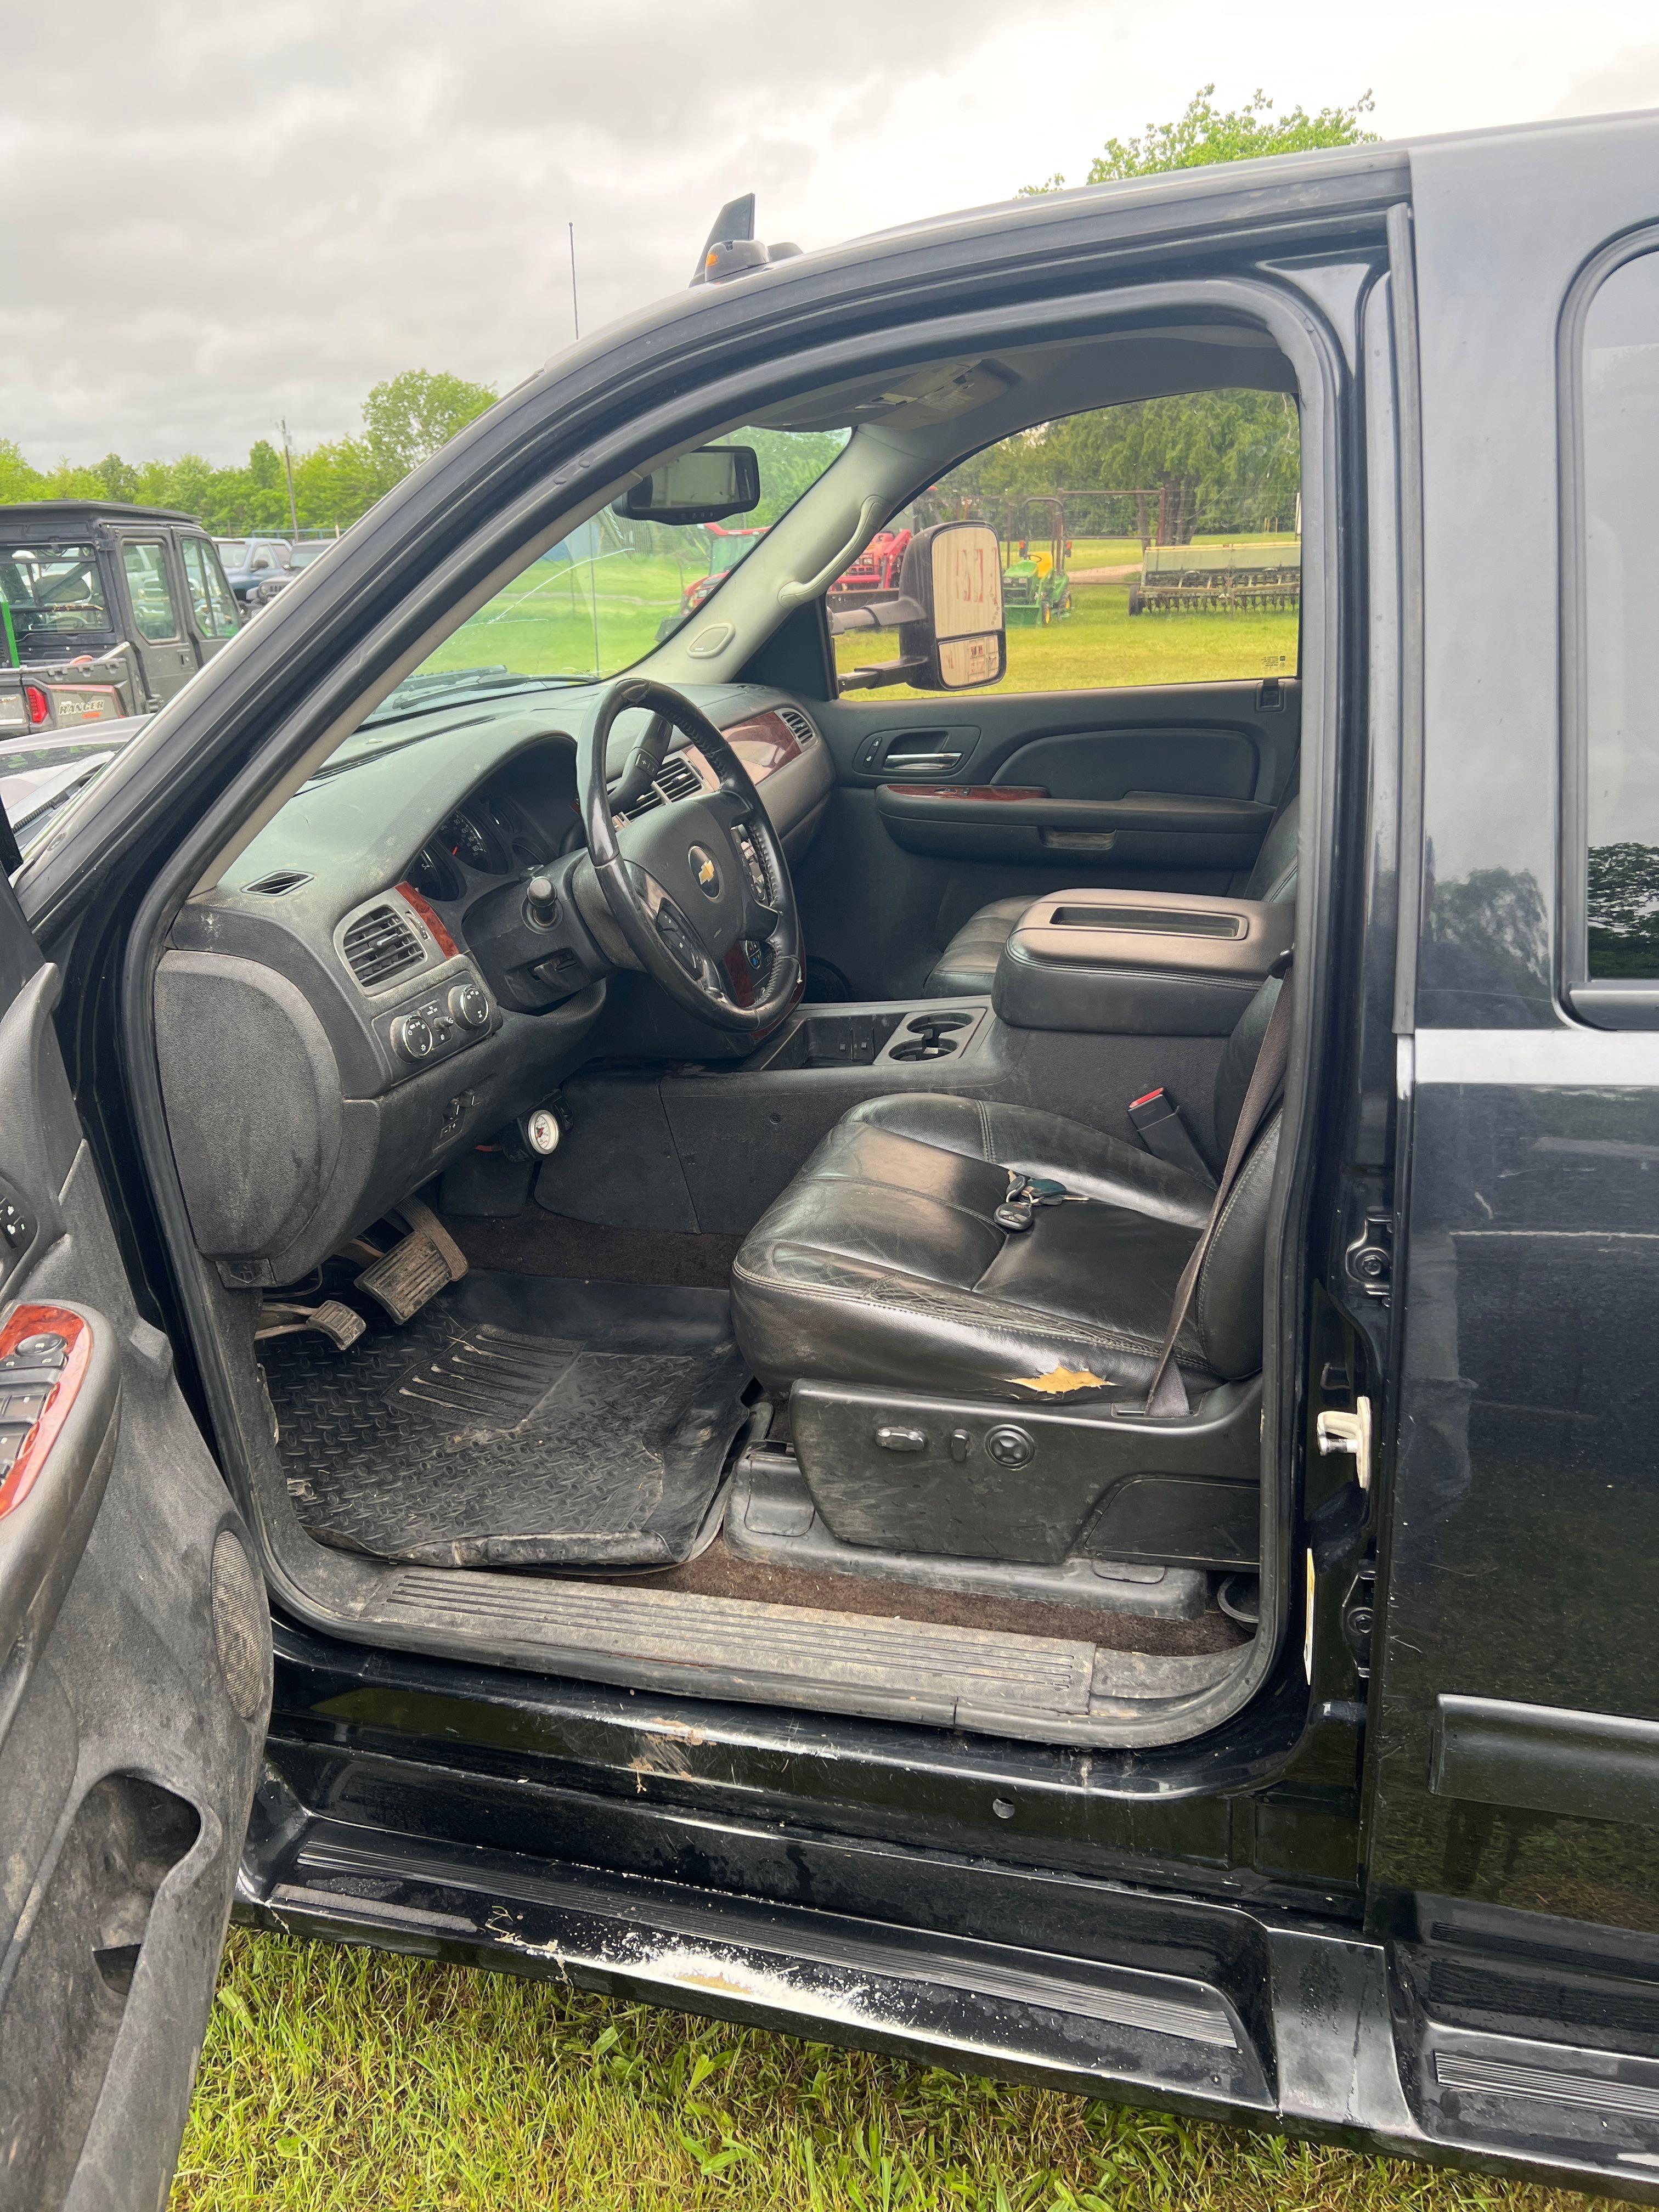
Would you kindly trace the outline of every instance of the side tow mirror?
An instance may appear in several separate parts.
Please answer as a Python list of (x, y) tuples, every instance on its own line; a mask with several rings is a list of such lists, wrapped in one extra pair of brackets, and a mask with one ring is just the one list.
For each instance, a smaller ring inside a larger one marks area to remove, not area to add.
[(951, 691), (986, 686), (999, 682), (1006, 672), (1006, 652), (1000, 544), (994, 529), (973, 521), (935, 525), (915, 536), (904, 553), (898, 599), (834, 614), (830, 624), (837, 633), (861, 628), (898, 629), (901, 651), (896, 660), (850, 672), (842, 679), (842, 689), (869, 689), (902, 682), (925, 690)]

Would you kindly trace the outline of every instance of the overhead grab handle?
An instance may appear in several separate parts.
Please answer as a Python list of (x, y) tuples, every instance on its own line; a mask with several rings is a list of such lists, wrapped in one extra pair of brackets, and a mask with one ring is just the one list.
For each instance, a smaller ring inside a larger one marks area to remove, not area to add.
[(884, 495), (874, 494), (866, 498), (860, 506), (858, 520), (850, 539), (813, 578), (808, 580), (787, 582), (779, 588), (778, 603), (787, 611), (819, 595), (852, 560), (863, 550), (881, 516), (886, 501)]

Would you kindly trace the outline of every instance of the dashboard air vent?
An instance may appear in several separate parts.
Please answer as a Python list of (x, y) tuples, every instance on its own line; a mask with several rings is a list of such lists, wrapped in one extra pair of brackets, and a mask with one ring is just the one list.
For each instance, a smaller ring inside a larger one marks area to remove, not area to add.
[(817, 741), (817, 733), (812, 723), (800, 709), (793, 706), (781, 706), (775, 710), (777, 717), (790, 731), (804, 751)]
[(362, 913), (346, 929), (342, 942), (344, 956), (360, 985), (367, 991), (374, 991), (410, 969), (420, 966), (424, 954), (411, 924), (389, 903), (381, 902)]
[(699, 794), (704, 788), (702, 777), (691, 762), (682, 754), (670, 754), (648, 790), (627, 810), (628, 819), (636, 819), (661, 805)]
[(277, 897), (288, 894), (312, 880), (311, 875), (305, 872), (289, 870), (276, 872), (246, 886), (247, 892), (271, 897)]

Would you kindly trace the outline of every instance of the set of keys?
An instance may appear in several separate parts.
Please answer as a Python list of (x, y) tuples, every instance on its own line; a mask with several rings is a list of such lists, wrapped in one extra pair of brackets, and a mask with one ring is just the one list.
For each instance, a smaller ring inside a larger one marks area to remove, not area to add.
[(1000, 1226), (1014, 1233), (1030, 1230), (1038, 1207), (1063, 1204), (1089, 1202), (1083, 1194), (1069, 1193), (1060, 1182), (1047, 1178), (1029, 1176), (1018, 1170), (1006, 1170), (1010, 1184), (1005, 1200), (995, 1210), (993, 1219)]

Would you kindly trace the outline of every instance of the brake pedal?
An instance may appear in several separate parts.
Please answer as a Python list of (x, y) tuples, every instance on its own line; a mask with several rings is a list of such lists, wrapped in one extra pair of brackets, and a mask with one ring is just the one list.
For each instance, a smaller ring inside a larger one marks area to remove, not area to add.
[(356, 1277), (356, 1288), (376, 1301), (397, 1325), (404, 1324), (440, 1291), (466, 1273), (469, 1262), (428, 1206), (412, 1199), (399, 1205), (395, 1213), (410, 1224), (410, 1233)]

